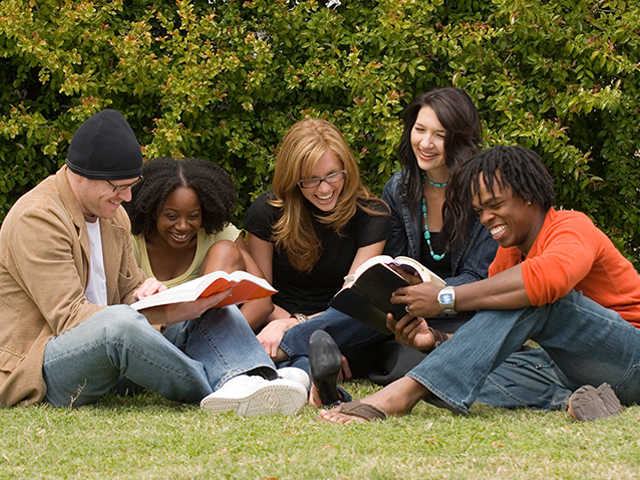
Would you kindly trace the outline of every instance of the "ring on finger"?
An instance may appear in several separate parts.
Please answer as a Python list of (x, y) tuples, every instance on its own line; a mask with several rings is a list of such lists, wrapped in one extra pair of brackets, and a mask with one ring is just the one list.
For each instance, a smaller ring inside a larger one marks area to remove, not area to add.
[(406, 305), (405, 308), (406, 313), (410, 316), (414, 316), (413, 315), (410, 310), (408, 305)]

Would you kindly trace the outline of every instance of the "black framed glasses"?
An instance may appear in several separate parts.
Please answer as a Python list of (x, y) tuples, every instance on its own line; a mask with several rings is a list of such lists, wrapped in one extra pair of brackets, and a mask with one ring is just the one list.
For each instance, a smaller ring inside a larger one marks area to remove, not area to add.
[(108, 180), (104, 180), (113, 188), (113, 193), (118, 193), (123, 192), (137, 184), (141, 181), (143, 180), (143, 175), (139, 176), (137, 180), (129, 184), (119, 185), (115, 185)]
[(341, 171), (330, 174), (323, 178), (315, 178), (302, 180), (298, 182), (299, 187), (304, 189), (311, 188), (317, 188), (323, 181), (329, 184), (336, 184), (343, 180), (346, 176), (346, 170)]

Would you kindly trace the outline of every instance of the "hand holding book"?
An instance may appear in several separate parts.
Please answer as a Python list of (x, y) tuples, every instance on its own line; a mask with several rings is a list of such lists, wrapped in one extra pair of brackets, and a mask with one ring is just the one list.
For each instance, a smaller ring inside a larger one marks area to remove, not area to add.
[(406, 313), (413, 317), (421, 317), (425, 318), (436, 317), (444, 313), (442, 307), (437, 300), (439, 293), (445, 290), (441, 285), (437, 285), (431, 282), (422, 282), (422, 283), (397, 289), (392, 295), (390, 300), (392, 304), (400, 305), (404, 308)]
[(420, 283), (429, 282), (444, 288), (446, 282), (415, 260), (408, 257), (398, 257), (394, 258), (384, 255), (371, 258), (362, 264), (355, 272), (355, 281), (349, 286), (343, 289), (330, 301), (329, 305), (370, 326), (386, 334), (392, 334), (386, 326), (386, 314), (391, 313), (397, 321), (406, 314), (405, 305), (391, 303), (391, 296), (398, 288)]
[(139, 310), (152, 307), (192, 301), (225, 291), (231, 290), (230, 294), (224, 296), (210, 308), (236, 304), (273, 295), (276, 291), (267, 281), (244, 271), (236, 271), (229, 274), (222, 271), (216, 271), (190, 281), (143, 298), (131, 305), (134, 309)]
[(416, 285), (425, 281), (417, 271), (408, 271), (400, 266), (394, 263), (390, 263), (389, 266), (392, 269), (398, 274), (406, 281), (408, 285)]

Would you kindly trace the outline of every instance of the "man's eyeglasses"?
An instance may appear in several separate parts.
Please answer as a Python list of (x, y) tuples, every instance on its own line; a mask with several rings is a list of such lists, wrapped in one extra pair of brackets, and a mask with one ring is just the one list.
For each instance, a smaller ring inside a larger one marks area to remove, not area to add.
[(341, 171), (330, 174), (323, 178), (315, 178), (302, 180), (298, 183), (299, 187), (304, 189), (311, 188), (315, 188), (319, 186), (323, 181), (329, 184), (336, 184), (343, 180), (346, 176), (346, 170)]
[(123, 192), (137, 184), (141, 181), (143, 180), (143, 176), (141, 174), (137, 180), (129, 184), (119, 185), (115, 185), (108, 180), (105, 180), (113, 189), (114, 194), (116, 192), (118, 193)]

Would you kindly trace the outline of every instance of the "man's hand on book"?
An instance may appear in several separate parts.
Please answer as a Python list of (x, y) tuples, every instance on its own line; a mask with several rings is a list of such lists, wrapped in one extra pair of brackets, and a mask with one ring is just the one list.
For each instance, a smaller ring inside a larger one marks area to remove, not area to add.
[(155, 278), (147, 278), (133, 294), (137, 301), (146, 297), (165, 290), (168, 288)]
[(391, 303), (398, 304), (405, 304), (409, 312), (414, 316), (419, 316), (425, 318), (435, 317), (443, 313), (441, 308), (437, 300), (437, 294), (443, 288), (430, 282), (424, 282), (417, 285), (413, 285), (406, 287), (401, 287), (394, 292), (391, 297)]
[(435, 345), (435, 339), (426, 322), (423, 317), (414, 317), (410, 315), (405, 315), (400, 320), (395, 321), (392, 314), (387, 314), (387, 319), (386, 323), (388, 328), (392, 331), (395, 336), (396, 340), (403, 344), (416, 349), (424, 351), (429, 351), (433, 349)]

